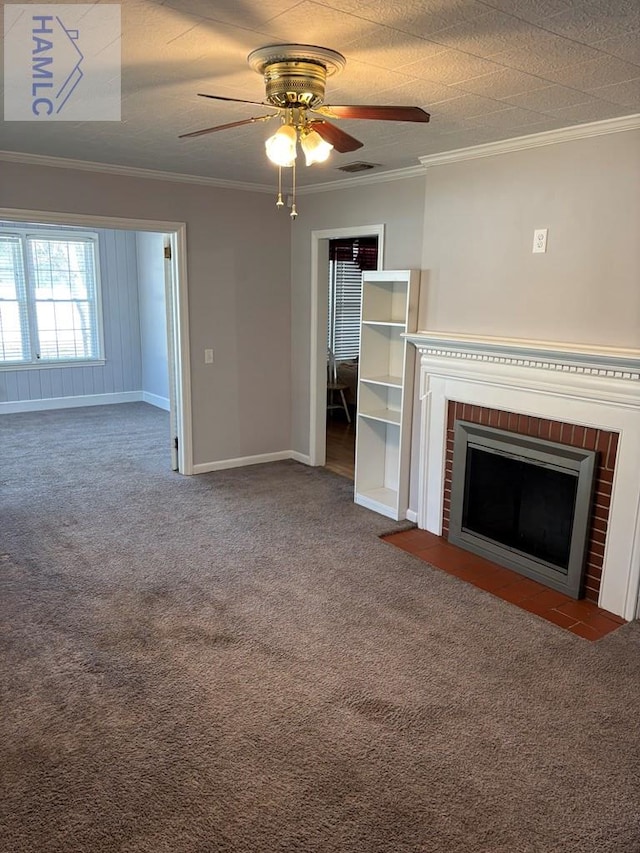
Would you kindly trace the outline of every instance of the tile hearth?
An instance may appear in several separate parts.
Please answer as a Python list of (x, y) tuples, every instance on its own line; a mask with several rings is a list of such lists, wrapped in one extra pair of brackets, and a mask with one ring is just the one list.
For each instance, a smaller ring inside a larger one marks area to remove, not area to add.
[(522, 609), (534, 614), (578, 636), (591, 641), (597, 640), (625, 624), (625, 620), (599, 607), (594, 603), (585, 599), (577, 600), (451, 544), (444, 538), (420, 529), (415, 528), (383, 537), (385, 542), (412, 554), (432, 566), (454, 576)]

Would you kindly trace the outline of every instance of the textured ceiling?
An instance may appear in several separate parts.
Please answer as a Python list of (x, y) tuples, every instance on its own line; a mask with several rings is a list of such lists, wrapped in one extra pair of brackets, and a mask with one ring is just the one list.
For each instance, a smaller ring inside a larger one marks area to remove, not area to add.
[(365, 143), (364, 148), (350, 154), (333, 154), (328, 163), (298, 170), (300, 185), (343, 179), (338, 166), (361, 160), (380, 164), (380, 171), (416, 166), (420, 156), (640, 112), (640, 3), (636, 0), (327, 0), (170, 0), (165, 3), (125, 0), (122, 4), (122, 122), (43, 123), (1, 122), (0, 149), (71, 158), (272, 185), (275, 169), (265, 159), (263, 141), (272, 132), (270, 124), (257, 124), (179, 142), (178, 134), (259, 114), (260, 108), (198, 99), (197, 91), (259, 101), (265, 96), (261, 77), (250, 69), (245, 59), (251, 50), (274, 42), (301, 42), (320, 45), (342, 52), (347, 60), (345, 71), (327, 81), (327, 103), (411, 104), (424, 107), (433, 115), (430, 124), (342, 121), (339, 126)]

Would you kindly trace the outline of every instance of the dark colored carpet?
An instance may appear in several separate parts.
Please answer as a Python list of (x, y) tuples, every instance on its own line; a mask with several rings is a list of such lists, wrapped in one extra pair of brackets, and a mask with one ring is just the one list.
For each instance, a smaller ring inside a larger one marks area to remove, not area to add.
[(126, 406), (8, 416), (0, 419), (1, 460), (2, 696), (0, 773), (2, 777), (1, 849), (7, 853), (404, 853), (634, 853), (640, 851), (640, 626), (635, 622), (592, 644), (430, 567), (376, 538), (390, 522), (351, 503), (351, 483), (332, 474), (285, 462), (187, 478), (169, 472), (167, 415), (140, 403)]

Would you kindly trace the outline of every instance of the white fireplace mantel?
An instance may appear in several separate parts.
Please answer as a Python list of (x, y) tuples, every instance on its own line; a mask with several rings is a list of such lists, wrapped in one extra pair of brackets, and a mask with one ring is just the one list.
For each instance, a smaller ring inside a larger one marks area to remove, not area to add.
[(618, 432), (619, 439), (599, 601), (601, 607), (626, 619), (638, 616), (638, 596), (640, 581), (640, 351), (521, 340), (476, 337), (427, 331), (406, 335), (421, 354), (420, 377), (420, 450), (417, 519), (419, 527), (441, 536), (445, 462), (448, 400)]

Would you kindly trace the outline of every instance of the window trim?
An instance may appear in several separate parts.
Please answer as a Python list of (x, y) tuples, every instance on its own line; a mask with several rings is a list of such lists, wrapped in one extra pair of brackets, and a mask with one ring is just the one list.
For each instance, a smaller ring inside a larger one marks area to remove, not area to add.
[[(102, 300), (100, 236), (96, 231), (50, 228), (45, 226), (41, 228), (26, 227), (22, 228), (0, 228), (0, 236), (11, 236), (19, 238), (21, 243), (25, 277), (27, 309), (27, 320), (29, 327), (30, 361), (0, 361), (0, 372), (14, 371), (104, 366), (106, 362), (104, 346), (103, 304)], [(67, 240), (71, 242), (74, 238), (91, 243), (94, 248), (95, 299), (96, 349), (97, 354), (96, 358), (62, 359), (57, 360), (47, 359), (40, 359), (34, 356), (34, 327), (37, 332), (35, 309), (36, 302), (30, 278), (32, 268), (28, 248), (29, 238)]]

